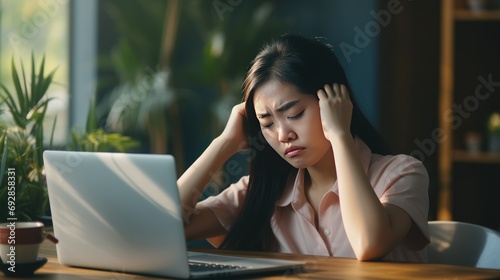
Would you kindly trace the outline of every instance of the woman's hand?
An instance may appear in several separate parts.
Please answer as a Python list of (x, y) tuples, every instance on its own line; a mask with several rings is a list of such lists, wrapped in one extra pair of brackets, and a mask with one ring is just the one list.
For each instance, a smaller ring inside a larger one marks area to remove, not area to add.
[(238, 152), (248, 148), (247, 139), (244, 127), (245, 122), (246, 118), (245, 104), (244, 102), (234, 106), (231, 112), (229, 119), (223, 132), (219, 137), (221, 139), (232, 147), (238, 149), (234, 152)]
[(330, 141), (332, 141), (334, 136), (337, 135), (350, 134), (350, 126), (353, 106), (347, 89), (345, 85), (339, 85), (335, 83), (333, 86), (325, 85), (323, 89), (318, 90), (317, 94), (319, 99), (320, 112), (323, 130), (326, 138)]

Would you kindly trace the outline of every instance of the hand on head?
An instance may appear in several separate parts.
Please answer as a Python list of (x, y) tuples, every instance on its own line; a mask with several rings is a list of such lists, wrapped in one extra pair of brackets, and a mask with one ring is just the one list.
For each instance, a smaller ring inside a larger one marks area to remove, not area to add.
[(228, 121), (224, 130), (220, 136), (227, 143), (236, 149), (235, 153), (244, 150), (248, 148), (247, 139), (244, 126), (246, 118), (245, 104), (243, 101), (242, 103), (235, 105), (232, 110)]
[(353, 105), (350, 99), (348, 90), (346, 86), (335, 83), (331, 86), (326, 84), (323, 89), (318, 90), (317, 94), (319, 99), (320, 112), (323, 130), (326, 138), (331, 141), (331, 137), (342, 134), (350, 133), (350, 127)]

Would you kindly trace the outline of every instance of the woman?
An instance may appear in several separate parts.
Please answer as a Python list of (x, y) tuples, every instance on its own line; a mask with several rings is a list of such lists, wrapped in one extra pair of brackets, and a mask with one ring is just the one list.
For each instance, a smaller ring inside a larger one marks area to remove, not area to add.
[[(244, 102), (234, 107), (225, 129), (209, 146), (194, 164), (179, 178), (178, 183), (183, 205), (187, 240), (208, 238), (215, 246), (233, 249), (275, 251), (317, 255), (326, 255), (371, 260), (382, 259), (415, 262), (426, 262), (425, 246), (429, 241), (427, 224), (428, 202), (428, 175), (422, 164), (413, 158), (405, 155), (390, 156), (385, 154), (384, 148), (376, 133), (349, 96), (349, 86), (344, 72), (331, 47), (318, 41), (294, 35), (284, 35), (265, 47), (253, 61), (243, 85)], [(199, 197), (211, 178), (231, 155), (250, 148), (250, 173), (218, 195), (198, 203)]]

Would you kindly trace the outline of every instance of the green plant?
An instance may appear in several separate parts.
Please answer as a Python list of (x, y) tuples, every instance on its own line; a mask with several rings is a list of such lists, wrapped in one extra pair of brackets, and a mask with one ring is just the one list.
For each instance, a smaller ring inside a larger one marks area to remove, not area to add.
[(122, 135), (118, 133), (108, 133), (104, 131), (104, 129), (98, 127), (95, 106), (94, 102), (91, 102), (89, 109), (85, 131), (81, 131), (75, 128), (71, 132), (71, 137), (68, 144), (68, 148), (71, 150), (80, 151), (103, 152), (115, 151), (124, 152), (138, 146), (139, 143), (127, 136)]
[[(114, 72), (117, 80), (113, 81), (100, 77), (100, 86), (115, 84), (107, 93), (100, 105), (108, 113), (107, 120), (107, 126), (113, 130), (125, 134), (130, 133), (144, 135), (148, 141), (150, 152), (159, 154), (172, 153), (176, 158), (177, 170), (182, 171), (184, 167), (184, 149), (182, 135), (179, 94), (181, 91), (175, 88), (170, 78), (172, 71), (171, 67), (172, 53), (176, 42), (181, 0), (147, 0), (142, 1), (126, 0), (104, 0), (102, 4), (103, 10), (109, 15), (116, 27), (119, 40), (111, 51), (100, 57), (100, 67), (108, 72)], [(137, 18), (137, 14), (144, 15)]]
[[(2, 83), (0, 87), (2, 94), (2, 101), (8, 108), (12, 121), (2, 121), (1, 126), (2, 133), (0, 139), (2, 147), (0, 147), (2, 167), (0, 176), (2, 183), (0, 190), (0, 201), (5, 202), (7, 198), (7, 178), (4, 174), (7, 168), (14, 170), (15, 186), (15, 214), (19, 220), (29, 220), (36, 215), (42, 214), (46, 211), (48, 204), (45, 179), (43, 173), (43, 161), (42, 157), (44, 136), (43, 122), (50, 99), (45, 96), (47, 90), (52, 82), (55, 69), (48, 74), (45, 73), (45, 57), (42, 58), (41, 64), (37, 71), (33, 54), (31, 60), (31, 73), (29, 78), (21, 62), (20, 76), (13, 57), (11, 68), (14, 91), (10, 90)], [(0, 212), (3, 221), (7, 216), (7, 207), (1, 207)], [(2, 206), (8, 203), (1, 203)]]
[[(40, 67), (36, 68), (34, 55), (32, 53), (31, 62), (31, 72), (28, 76), (21, 62), (19, 72), (13, 58), (11, 68), (14, 90), (9, 90), (5, 84), (0, 83), (0, 105), (6, 105), (9, 115), (0, 120), (0, 206), (0, 221), (4, 221), (9, 217), (14, 216), (19, 220), (31, 220), (40, 215), (46, 215), (49, 204), (42, 156), (44, 149), (51, 147), (56, 119), (53, 123), (48, 144), (44, 145), (44, 135), (43, 124), (48, 104), (51, 99), (46, 96), (47, 91), (54, 78), (55, 69), (46, 75), (45, 68), (45, 55), (42, 59)], [(88, 115), (87, 126), (85, 132), (79, 134), (74, 128), (68, 149), (88, 151), (117, 151), (124, 152), (138, 145), (136, 141), (116, 133), (108, 133), (98, 127), (95, 115), (95, 107), (91, 104)], [(15, 203), (14, 208), (8, 209), (8, 197), (12, 197), (14, 193)], [(0, 109), (0, 115), (8, 115)]]

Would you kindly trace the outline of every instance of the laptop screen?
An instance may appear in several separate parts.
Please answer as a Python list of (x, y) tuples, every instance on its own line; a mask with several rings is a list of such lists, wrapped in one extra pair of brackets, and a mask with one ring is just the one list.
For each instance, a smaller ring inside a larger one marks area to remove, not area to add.
[(49, 198), (55, 235), (59, 240), (57, 247), (59, 262), (68, 265), (158, 275), (165, 275), (186, 278), (188, 273), (186, 246), (177, 185), (174, 158), (169, 155), (163, 155), (53, 151), (45, 151), (44, 156)]

